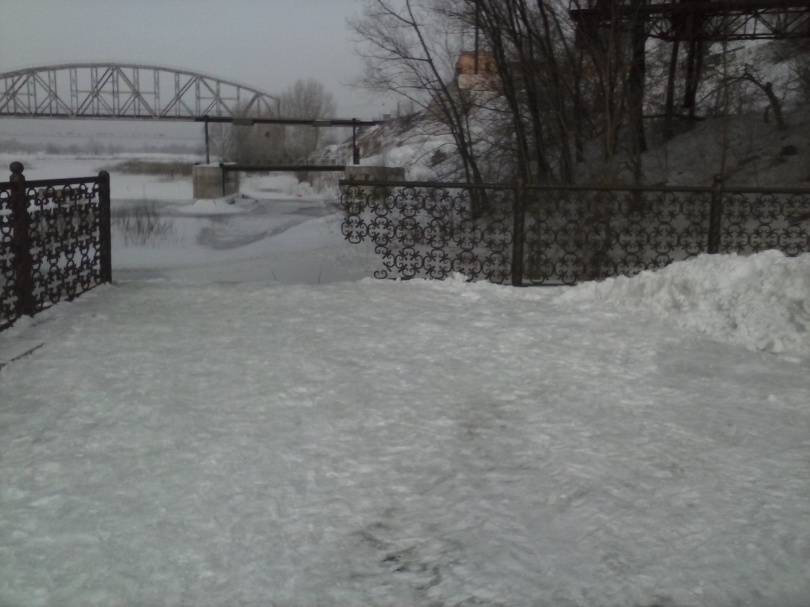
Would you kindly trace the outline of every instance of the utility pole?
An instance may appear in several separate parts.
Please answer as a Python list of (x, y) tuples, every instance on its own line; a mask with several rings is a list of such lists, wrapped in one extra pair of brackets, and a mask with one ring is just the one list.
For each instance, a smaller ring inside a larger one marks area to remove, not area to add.
[(352, 122), (352, 136), (353, 158), (353, 165), (360, 165), (360, 153), (359, 148), (357, 142), (357, 119), (353, 117)]
[(206, 164), (210, 164), (209, 141), (209, 132), (208, 128), (209, 120), (207, 113), (204, 118), (204, 128), (205, 142), (206, 160)]

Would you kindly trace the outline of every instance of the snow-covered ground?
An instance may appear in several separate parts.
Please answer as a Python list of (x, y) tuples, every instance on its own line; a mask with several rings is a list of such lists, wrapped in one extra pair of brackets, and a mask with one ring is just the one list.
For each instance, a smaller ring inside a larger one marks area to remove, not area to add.
[(747, 258), (705, 256), (632, 278), (570, 288), (515, 289), (465, 281), (460, 277), (443, 282), (353, 280), (370, 272), (373, 254), (340, 241), (338, 218), (329, 204), (289, 184), (265, 182), (253, 185), (249, 198), (204, 203), (168, 196), (155, 202), (160, 220), (171, 220), (172, 231), (139, 245), (117, 240), (114, 261), (115, 282), (21, 322), (0, 336), (0, 606), (436, 605), (662, 607), (808, 605), (810, 585), (810, 254), (789, 261), (774, 252)]
[(0, 603), (6, 605), (429, 605), (803, 605), (810, 596), (810, 383), (807, 358), (792, 361), (709, 340), (635, 313), (556, 302), (556, 290), (538, 292), (463, 283), (365, 282), (315, 286), (125, 284), (99, 289), (0, 338), (45, 345), (1, 371), (3, 448), (0, 465)]
[(24, 166), (24, 174), (28, 180), (50, 179), (96, 175), (102, 169), (111, 170), (111, 198), (121, 204), (122, 200), (165, 200), (174, 201), (192, 199), (192, 184), (190, 178), (180, 179), (172, 179), (162, 176), (148, 176), (118, 172), (109, 169), (114, 165), (130, 159), (147, 159), (157, 162), (181, 162), (192, 163), (201, 161), (193, 156), (180, 156), (164, 154), (123, 154), (112, 156), (99, 156), (87, 155), (73, 156), (63, 155), (12, 153), (0, 153), (0, 166), (5, 171), (11, 162), (20, 161)]
[(118, 221), (113, 218), (113, 265), (117, 281), (157, 279), (188, 283), (235, 282), (249, 281), (316, 284), (344, 280), (355, 280), (370, 275), (380, 262), (369, 247), (352, 248), (346, 244), (340, 231), (341, 218), (333, 204), (317, 200), (259, 200), (247, 198), (233, 201), (199, 201), (185, 205), (165, 205), (158, 208), (160, 220), (166, 223), (168, 230), (145, 241), (126, 242)]

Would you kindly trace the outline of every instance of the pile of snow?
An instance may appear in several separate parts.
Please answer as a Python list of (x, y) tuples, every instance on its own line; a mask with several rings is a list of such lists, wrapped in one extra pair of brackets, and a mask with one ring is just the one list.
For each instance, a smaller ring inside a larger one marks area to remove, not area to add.
[(633, 277), (618, 277), (599, 282), (582, 284), (567, 291), (558, 298), (558, 302), (599, 302), (624, 307), (645, 308), (656, 314), (673, 320), (682, 327), (696, 330), (716, 339), (742, 345), (749, 349), (779, 353), (810, 354), (810, 253), (791, 258), (778, 251), (766, 251), (749, 257), (733, 255), (703, 255), (686, 261), (674, 263), (658, 271), (647, 271)]
[(436, 179), (441, 173), (441, 165), (445, 162), (435, 155), (438, 151), (444, 155), (440, 158), (449, 159), (456, 154), (453, 150), (451, 138), (445, 135), (425, 135), (421, 134), (410, 136), (403, 140), (384, 140), (385, 147), (383, 152), (363, 158), (361, 164), (369, 166), (405, 167), (408, 179), (425, 180)]
[(242, 175), (242, 180), (240, 186), (240, 191), (254, 198), (261, 199), (273, 199), (288, 200), (292, 199), (313, 200), (324, 200), (334, 195), (332, 191), (320, 191), (307, 181), (300, 181), (294, 173), (278, 173), (264, 174), (248, 173)]

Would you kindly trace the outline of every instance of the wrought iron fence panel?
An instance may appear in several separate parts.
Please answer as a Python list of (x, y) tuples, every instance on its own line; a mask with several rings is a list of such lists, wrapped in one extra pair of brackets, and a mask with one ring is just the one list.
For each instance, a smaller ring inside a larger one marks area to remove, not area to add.
[(97, 285), (111, 280), (111, 255), (109, 201), (109, 175), (103, 171), (98, 177), (74, 178), (60, 180), (26, 181), (22, 174), (22, 164), (12, 163), (12, 181), (0, 184), (0, 305), (0, 330), (22, 315), (32, 315), (61, 301), (69, 301)]
[(416, 277), (443, 279), (455, 271), (471, 278), (481, 278), (500, 283), (508, 279), (511, 269), (513, 199), (508, 191), (500, 190), (471, 189), (460, 187), (426, 187), (414, 186), (394, 187), (354, 184), (342, 189), (342, 203), (345, 214), (342, 229), (343, 236), (351, 243), (371, 241), (382, 260), (382, 268), (374, 272), (375, 277), (408, 279)]
[(573, 284), (582, 280), (600, 279), (621, 274), (630, 275), (646, 269), (658, 268), (706, 251), (709, 222), (710, 192), (592, 190), (543, 188), (528, 190), (526, 229), (526, 279), (533, 283), (552, 283)]
[(15, 260), (13, 242), (14, 235), (13, 228), (14, 221), (11, 196), (11, 183), (0, 183), (0, 328), (16, 317), (17, 301), (15, 286)]
[(768, 249), (779, 249), (789, 256), (793, 256), (810, 251), (810, 192), (779, 191), (771, 193), (759, 193), (731, 192), (722, 194), (722, 224), (720, 238), (720, 250), (727, 253), (734, 252), (749, 254)]
[(102, 282), (100, 257), (101, 239), (99, 204), (99, 183), (95, 181), (70, 185), (27, 188), (29, 207), (34, 309), (38, 311), (64, 300), (70, 300)]
[(374, 274), (379, 278), (443, 278), (455, 271), (472, 278), (501, 283), (511, 279), (512, 284), (567, 284), (654, 269), (707, 252), (748, 254), (774, 248), (792, 256), (810, 251), (810, 190), (786, 189), (653, 188), (517, 187), (500, 184), (473, 187), (464, 185), (423, 182), (370, 183), (345, 181), (341, 183), (344, 213), (343, 234), (352, 243), (371, 241), (382, 260), (382, 268)]

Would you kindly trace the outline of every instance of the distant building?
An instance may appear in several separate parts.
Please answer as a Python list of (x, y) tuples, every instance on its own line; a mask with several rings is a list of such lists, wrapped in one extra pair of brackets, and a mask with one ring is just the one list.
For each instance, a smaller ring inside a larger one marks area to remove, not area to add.
[(472, 51), (461, 51), (456, 63), (456, 80), (459, 88), (465, 90), (492, 90), (497, 88), (498, 71), (495, 59), (490, 53), (478, 51), (478, 61), (476, 67), (476, 53)]

